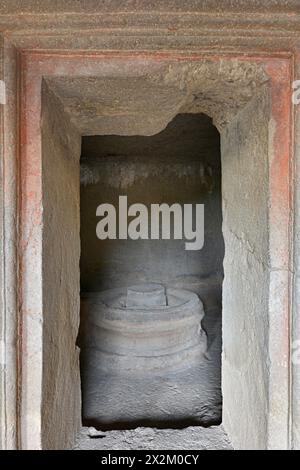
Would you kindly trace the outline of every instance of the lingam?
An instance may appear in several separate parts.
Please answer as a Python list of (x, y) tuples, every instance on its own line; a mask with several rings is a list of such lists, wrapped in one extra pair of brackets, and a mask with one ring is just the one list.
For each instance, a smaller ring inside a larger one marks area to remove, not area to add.
[(200, 324), (204, 316), (203, 304), (196, 294), (183, 289), (173, 288), (154, 283), (149, 283), (122, 288), (115, 288), (100, 292), (86, 294), (83, 299), (83, 313), (86, 317), (84, 336), (84, 354), (90, 365), (96, 369), (116, 374), (123, 373), (159, 373), (164, 370), (179, 370), (193, 365), (204, 357), (207, 346), (206, 335)]

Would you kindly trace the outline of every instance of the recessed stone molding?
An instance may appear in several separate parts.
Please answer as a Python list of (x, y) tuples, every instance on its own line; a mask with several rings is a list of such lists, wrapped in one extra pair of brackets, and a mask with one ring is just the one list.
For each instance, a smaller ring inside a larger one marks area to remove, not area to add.
[[(1, 141), (1, 247), (3, 251), (1, 274), (1, 337), (5, 365), (1, 369), (1, 447), (6, 448), (55, 448), (71, 446), (80, 425), (80, 398), (78, 353), (75, 344), (79, 321), (79, 295), (64, 297), (78, 282), (79, 241), (70, 227), (78, 226), (79, 157), (81, 136), (97, 134), (152, 135), (163, 130), (178, 113), (204, 113), (212, 117), (221, 134), (225, 253), (223, 365), (224, 426), (236, 448), (251, 446), (255, 448), (300, 448), (299, 368), (291, 362), (291, 345), (299, 332), (299, 187), (298, 189), (300, 109), (291, 105), (291, 82), (299, 77), (299, 14), (297, 1), (223, 2), (209, 1), (203, 2), (191, 1), (188, 8), (180, 2), (102, 2), (101, 12), (97, 2), (64, 2), (54, 8), (53, 2), (11, 2), (0, 5), (1, 48), (0, 75), (6, 86), (6, 104), (0, 107)], [(71, 210), (69, 219), (56, 209), (55, 198), (63, 201), (64, 178), (52, 179), (54, 167), (58, 176), (68, 167)], [(51, 245), (50, 221), (53, 214), (63, 238), (63, 244)], [(63, 294), (52, 299), (42, 279), (51, 279)], [(63, 414), (57, 403), (62, 403), (70, 426), (57, 430), (57, 418)], [(53, 265), (41, 262), (46, 240), (50, 260), (58, 260)], [(64, 337), (56, 335), (59, 315), (65, 320)], [(61, 399), (72, 383), (73, 398), (66, 403)], [(66, 344), (69, 349), (69, 364), (59, 360)], [(56, 256), (69, 242), (71, 257)], [(248, 394), (247, 381), (255, 376), (256, 389)], [(59, 127), (55, 120), (59, 114), (61, 129), (54, 140), (49, 136)], [(73, 143), (76, 156), (65, 160), (63, 148), (73, 155)], [(66, 317), (64, 305), (72, 305), (72, 314)], [(61, 314), (51, 317), (46, 313), (52, 309)], [(244, 413), (233, 413), (236, 403)], [(51, 164), (50, 153), (57, 156)]]

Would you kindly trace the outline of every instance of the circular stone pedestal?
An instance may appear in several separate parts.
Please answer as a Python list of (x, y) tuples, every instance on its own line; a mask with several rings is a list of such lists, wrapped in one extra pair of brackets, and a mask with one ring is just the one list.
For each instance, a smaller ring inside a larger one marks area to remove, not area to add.
[(201, 329), (201, 321), (204, 315), (202, 302), (196, 294), (182, 289), (165, 288), (157, 284), (149, 284), (133, 287), (109, 290), (98, 293), (86, 294), (83, 300), (83, 314), (85, 318), (84, 338), (84, 354), (87, 360), (88, 367), (99, 369), (112, 373), (157, 371), (184, 368), (194, 364), (202, 358), (206, 350), (207, 344), (205, 332)]
[(167, 306), (167, 301), (164, 286), (157, 284), (153, 284), (140, 285), (129, 287), (128, 286), (127, 291), (126, 308), (150, 308), (158, 306)]

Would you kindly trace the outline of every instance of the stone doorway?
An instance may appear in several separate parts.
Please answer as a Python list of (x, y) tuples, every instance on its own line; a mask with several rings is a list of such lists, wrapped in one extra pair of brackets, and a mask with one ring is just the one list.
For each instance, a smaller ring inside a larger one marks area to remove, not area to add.
[[(81, 402), (78, 351), (75, 347), (79, 323), (79, 257), (80, 249), (79, 228), (79, 162), (82, 135), (120, 134), (120, 128), (124, 128), (124, 135), (139, 135), (146, 124), (149, 134), (159, 133), (179, 113), (204, 113), (212, 118), (221, 135), (223, 218), (223, 233), (225, 244), (223, 295), (223, 355), (222, 368), (223, 424), (236, 448), (288, 447), (282, 436), (288, 436), (288, 346), (285, 340), (288, 336), (289, 244), (288, 232), (289, 222), (289, 96), (286, 90), (289, 74), (288, 64), (282, 59), (271, 61), (252, 58), (240, 60), (230, 57), (217, 58), (147, 57), (141, 59), (129, 57), (64, 57), (33, 54), (26, 58), (23, 69), (23, 83), (26, 96), (22, 103), (22, 114), (25, 125), (22, 136), (22, 236), (23, 256), (22, 261), (23, 337), (21, 408), (21, 439), (23, 448), (64, 448), (72, 446), (81, 424)], [(274, 63), (281, 68), (281, 74), (274, 73)], [(39, 131), (40, 113), (42, 117), (41, 135)], [(61, 423), (62, 412), (67, 418)], [(32, 318), (31, 312), (41, 312)], [(28, 288), (35, 285), (34, 292)]]

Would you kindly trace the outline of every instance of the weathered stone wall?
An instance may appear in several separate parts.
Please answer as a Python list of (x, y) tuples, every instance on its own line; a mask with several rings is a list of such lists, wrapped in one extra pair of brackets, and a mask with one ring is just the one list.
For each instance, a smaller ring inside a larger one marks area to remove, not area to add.
[[(295, 221), (294, 238), (295, 236), (293, 257), (295, 288), (293, 294), (294, 309), (295, 309), (292, 319), (292, 343), (294, 347), (292, 353), (296, 354), (298, 351), (300, 336), (300, 184), (297, 183), (295, 189), (295, 212), (294, 217)], [(300, 402), (299, 398), (300, 394), (300, 368), (299, 359), (293, 363), (293, 369), (292, 378), (293, 382), (292, 395), (292, 412), (293, 440), (292, 444), (294, 449), (300, 449)], [(300, 105), (298, 104), (295, 108), (296, 117), (295, 122), (295, 133), (296, 137), (295, 142), (295, 162), (294, 173), (295, 181), (300, 181)], [(299, 54), (297, 66), (296, 76), (300, 78), (300, 71)]]
[[(0, 295), (0, 343), (1, 347), (0, 358), (0, 401), (1, 405), (0, 410), (0, 449), (5, 448), (5, 414), (5, 368), (4, 364), (5, 360), (4, 358), (5, 354), (5, 316), (1, 313), (5, 311), (4, 296), (4, 289), (1, 288)], [(0, 199), (1, 203), (0, 210), (0, 218), (1, 222), (0, 231), (0, 251), (2, 255), (1, 258), (3, 261), (4, 245), (4, 225), (2, 222), (4, 219), (3, 215), (4, 210), (3, 203), (4, 198), (3, 187), (3, 170), (4, 158), (3, 139), (0, 139), (0, 160), (1, 158), (0, 167)], [(0, 40), (0, 80), (4, 80), (3, 61), (3, 37)], [(3, 133), (4, 112), (3, 105), (0, 104), (0, 132)], [(0, 279), (0, 287), (4, 286), (4, 279), (3, 272), (4, 264), (1, 260)]]
[(43, 346), (42, 447), (48, 449), (69, 448), (72, 444), (81, 423), (81, 398), (79, 368), (79, 351), (76, 345), (79, 322), (79, 258), (80, 252), (79, 229), (79, 162), (81, 139), (65, 114), (60, 103), (44, 83), (42, 126), (43, 217)]
[(1, 384), (0, 389), (0, 401), (1, 405), (0, 414), (0, 449), (14, 449), (18, 441), (19, 433), (18, 421), (19, 391), (16, 386), (18, 362), (18, 348), (20, 343), (19, 334), (19, 315), (18, 304), (19, 280), (18, 244), (16, 239), (18, 235), (17, 211), (21, 200), (18, 196), (19, 186), (19, 169), (17, 153), (18, 144), (16, 139), (18, 124), (17, 118), (18, 114), (18, 99), (14, 86), (17, 80), (18, 71), (16, 49), (2, 38), (0, 42), (0, 62), (1, 78), (5, 83), (5, 104), (0, 104), (0, 147), (1, 157), (0, 172), (0, 202), (1, 206), (0, 213), (1, 266), (0, 282), (1, 286), (0, 301), (0, 342), (1, 346), (0, 375)]
[(257, 95), (232, 121), (224, 131), (221, 139), (222, 161), (223, 221), (225, 245), (223, 297), (223, 351), (222, 374), (223, 404), (223, 421), (234, 447), (245, 449), (264, 449), (267, 445), (267, 420), (269, 375), (268, 334), (269, 323), (268, 310), (269, 286), (269, 258), (268, 245), (269, 241), (268, 200), (268, 130), (270, 115), (268, 89), (263, 89)]

